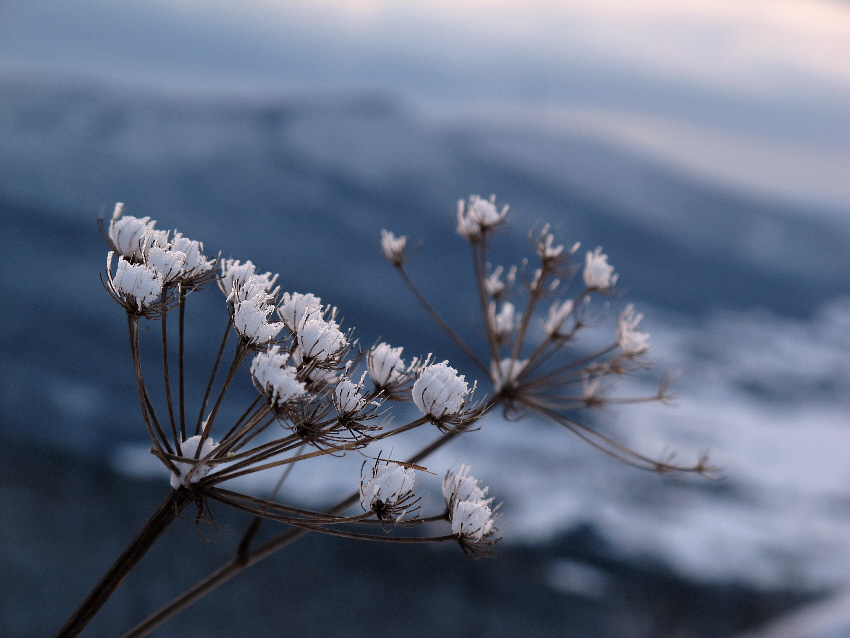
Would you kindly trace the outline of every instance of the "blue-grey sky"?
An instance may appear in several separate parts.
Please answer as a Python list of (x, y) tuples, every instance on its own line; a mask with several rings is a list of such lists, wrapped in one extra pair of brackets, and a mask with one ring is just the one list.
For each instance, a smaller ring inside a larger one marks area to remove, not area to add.
[(5, 0), (0, 7), (0, 71), (5, 73), (48, 74), (197, 92), (214, 91), (250, 96), (308, 90), (382, 90), (399, 94), (426, 113), (549, 131), (554, 135), (580, 133), (618, 144), (712, 180), (845, 210), (850, 202), (850, 4), (825, 0), (366, 0), (62, 0)]

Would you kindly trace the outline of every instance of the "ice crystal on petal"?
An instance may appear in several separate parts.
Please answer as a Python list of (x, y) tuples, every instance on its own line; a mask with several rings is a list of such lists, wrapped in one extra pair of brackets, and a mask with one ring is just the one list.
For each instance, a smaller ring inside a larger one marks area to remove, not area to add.
[(297, 379), (297, 369), (293, 366), (288, 366), (289, 354), (281, 353), (279, 346), (273, 346), (267, 351), (256, 354), (252, 362), (250, 370), (256, 382), (270, 398), (273, 405), (279, 405), (288, 401), (302, 397), (306, 393), (305, 384)]
[(384, 257), (394, 265), (399, 266), (404, 262), (404, 251), (408, 237), (404, 236), (397, 237), (392, 232), (382, 229), (381, 234), (381, 247)]
[(413, 469), (394, 463), (376, 463), (369, 475), (361, 478), (360, 489), (360, 499), (362, 507), (368, 511), (374, 511), (380, 515), (394, 508), (411, 496), (415, 483), (415, 473)]
[(583, 274), (584, 282), (588, 289), (597, 290), (606, 290), (612, 287), (617, 281), (618, 275), (614, 274), (614, 267), (608, 264), (606, 255), (601, 252), (601, 247), (597, 247), (594, 251), (588, 251), (586, 254), (585, 266)]
[(464, 376), (459, 374), (457, 370), (448, 365), (448, 361), (429, 365), (421, 370), (412, 388), (412, 397), (415, 404), (424, 415), (438, 419), (455, 415), (461, 412), (465, 404), (465, 400), (469, 392), (469, 388)]
[(307, 317), (314, 315), (320, 316), (322, 313), (322, 306), (321, 299), (311, 293), (303, 294), (297, 293), (284, 293), (278, 308), (278, 314), (291, 332), (295, 333)]
[(649, 333), (638, 332), (636, 329), (643, 316), (642, 314), (635, 314), (635, 310), (633, 304), (629, 304), (619, 318), (618, 327), (618, 342), (623, 355), (632, 356), (646, 352), (650, 347), (647, 341), (650, 337)]
[(183, 441), (181, 447), (182, 457), (192, 459), (192, 462), (176, 461), (172, 462), (179, 473), (172, 472), (170, 482), (173, 489), (177, 489), (182, 485), (186, 485), (187, 476), (189, 484), (195, 483), (205, 477), (214, 466), (207, 464), (199, 465), (200, 460), (210, 454), (218, 445), (209, 437), (204, 440), (197, 460), (194, 459), (201, 441), (201, 435), (197, 435)]

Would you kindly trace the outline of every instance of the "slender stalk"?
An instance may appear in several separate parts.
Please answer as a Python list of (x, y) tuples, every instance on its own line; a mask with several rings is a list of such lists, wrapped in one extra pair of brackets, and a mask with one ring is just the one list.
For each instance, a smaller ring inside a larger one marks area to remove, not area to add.
[(196, 424), (195, 435), (201, 434), (202, 425), (206, 409), (218, 369), (223, 357), (224, 350), (230, 334), (231, 320), (228, 316), (228, 319), (215, 361), (201, 405)]
[(82, 603), (71, 616), (59, 632), (57, 638), (75, 637), (81, 632), (114, 592), (127, 575), (136, 565), (168, 526), (194, 498), (186, 489), (172, 490), (158, 509)]
[(180, 430), (181, 441), (186, 440), (185, 388), (184, 359), (185, 361), (185, 310), (186, 292), (181, 284), (179, 291), (179, 326), (178, 331), (179, 335), (178, 358), (178, 378), (179, 408)]
[[(155, 448), (162, 454), (162, 444), (154, 431), (148, 411), (149, 404), (141, 366), (139, 346), (139, 332), (138, 317), (128, 313), (128, 325), (130, 337), (131, 350), (137, 382), (137, 386), (143, 418), (150, 437)], [(167, 440), (164, 434), (160, 428), (157, 420), (157, 428), (167, 445)], [(151, 414), (153, 414), (153, 406), (150, 405)]]
[[(171, 429), (175, 447), (180, 453), (182, 440), (178, 435), (172, 397), (169, 370), (167, 339), (167, 317), (165, 304), (163, 306), (161, 312), (162, 357), (163, 367), (163, 374), (165, 390), (165, 395)], [(166, 292), (164, 288), (163, 293), (163, 300)]]

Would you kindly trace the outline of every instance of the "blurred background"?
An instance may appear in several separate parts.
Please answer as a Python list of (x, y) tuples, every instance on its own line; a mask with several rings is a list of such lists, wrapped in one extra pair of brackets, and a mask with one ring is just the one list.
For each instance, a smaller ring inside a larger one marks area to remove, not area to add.
[[(338, 308), (364, 344), (386, 339), (411, 355), (432, 352), (474, 376), (474, 369), (417, 307), (377, 250), (381, 227), (409, 235), (416, 250), (411, 272), (462, 333), (481, 348), (466, 248), (452, 228), (457, 199), (493, 193), (513, 211), (494, 263), (514, 263), (529, 252), (527, 229), (551, 221), (564, 243), (605, 248), (626, 295), (612, 302), (614, 315), (628, 301), (644, 313), (658, 370), (679, 372), (674, 405), (609, 410), (589, 417), (604, 431), (651, 455), (673, 452), (683, 461), (709, 450), (724, 479), (665, 478), (624, 467), (544, 422), (505, 423), (499, 416), (428, 463), (438, 473), (463, 461), (503, 500), (505, 538), (499, 559), (469, 562), (455, 546), (409, 549), (313, 537), (248, 571), (166, 625), (157, 635), (369, 635), (390, 629), (415, 636), (850, 636), (850, 102), (850, 3), (819, 0), (473, 0), (392, 2), (388, 0), (136, 0), (4, 0), (0, 5), (0, 298), (0, 635), (39, 636), (55, 632), (168, 492), (168, 479), (147, 453), (122, 313), (99, 285), (107, 252), (94, 223), (116, 204), (204, 242), (208, 253), (253, 260), (262, 271), (278, 272), (283, 290), (315, 293)], [(244, 521), (216, 510), (217, 525), (175, 524), (94, 622), (89, 635), (119, 635), (230, 557)], [(214, 290), (191, 299), (189, 339), (190, 392), (202, 388), (225, 315)], [(320, 462), (292, 476), (302, 502), (326, 505), (358, 484), (360, 459), (345, 473)], [(652, 380), (637, 379), (626, 391), (646, 391)], [(436, 478), (429, 487), (432, 501), (440, 500)]]

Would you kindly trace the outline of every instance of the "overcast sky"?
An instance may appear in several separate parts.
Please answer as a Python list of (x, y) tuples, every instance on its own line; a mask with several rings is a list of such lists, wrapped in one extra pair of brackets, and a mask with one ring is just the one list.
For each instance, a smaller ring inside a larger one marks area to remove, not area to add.
[(366, 0), (62, 0), (4, 0), (0, 5), (0, 71), (102, 79), (125, 84), (255, 95), (303, 90), (382, 90), (397, 93), (427, 113), (464, 114), (559, 132), (584, 132), (635, 149), (713, 179), (805, 201), (850, 209), (850, 3), (815, 0)]

